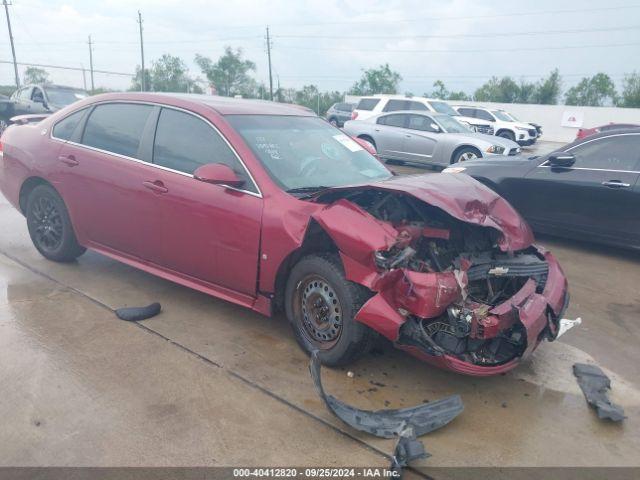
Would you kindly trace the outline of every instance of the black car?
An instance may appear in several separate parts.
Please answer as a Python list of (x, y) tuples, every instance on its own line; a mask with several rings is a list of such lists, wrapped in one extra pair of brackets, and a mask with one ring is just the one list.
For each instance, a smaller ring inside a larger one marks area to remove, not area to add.
[(542, 157), (497, 157), (468, 161), (462, 166), (448, 167), (444, 172), (459, 174), (466, 173), (488, 186), (507, 199), (525, 218), (535, 231), (566, 237), (640, 249), (640, 128), (629, 130), (620, 130), (601, 133), (569, 144)]
[(346, 121), (351, 120), (352, 112), (356, 105), (349, 103), (335, 103), (328, 109), (325, 116), (328, 122), (337, 127), (342, 127)]

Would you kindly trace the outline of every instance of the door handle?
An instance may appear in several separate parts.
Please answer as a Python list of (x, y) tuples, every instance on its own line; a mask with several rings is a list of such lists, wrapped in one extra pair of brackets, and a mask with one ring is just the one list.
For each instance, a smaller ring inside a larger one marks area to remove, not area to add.
[(412, 135), (406, 134), (405, 133), (405, 138), (412, 138)]
[(629, 188), (631, 185), (627, 183), (624, 183), (618, 180), (609, 180), (611, 181), (606, 181), (602, 182), (602, 185), (607, 187), (610, 188)]
[(79, 165), (79, 163), (76, 159), (74, 155), (61, 155), (60, 157), (59, 155), (59, 160), (66, 165), (70, 167), (73, 167)]
[(374, 128), (374, 131), (378, 132), (381, 130), (378, 128)]
[(148, 181), (144, 181), (143, 184), (144, 187), (149, 189), (157, 193), (166, 193), (169, 191), (168, 190), (161, 181), (154, 181), (156, 182)]

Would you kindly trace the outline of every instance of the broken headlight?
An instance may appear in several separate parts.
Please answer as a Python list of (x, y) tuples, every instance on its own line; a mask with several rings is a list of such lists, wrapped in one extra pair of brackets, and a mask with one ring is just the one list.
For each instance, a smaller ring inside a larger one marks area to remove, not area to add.
[(497, 145), (493, 145), (486, 149), (487, 154), (488, 153), (493, 154), (501, 154), (505, 151), (505, 147)]

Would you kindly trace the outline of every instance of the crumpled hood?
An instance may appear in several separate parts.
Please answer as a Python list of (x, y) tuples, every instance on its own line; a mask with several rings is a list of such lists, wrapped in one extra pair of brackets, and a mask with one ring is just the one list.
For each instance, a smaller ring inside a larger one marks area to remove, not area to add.
[(521, 216), (507, 201), (491, 190), (467, 175), (451, 174), (442, 173), (411, 176), (398, 176), (382, 181), (343, 187), (332, 188), (319, 193), (314, 199), (320, 200), (322, 196), (330, 192), (356, 190), (371, 188), (405, 193), (446, 212), (453, 217), (465, 222), (495, 229), (503, 234), (498, 244), (503, 251), (512, 251), (524, 249), (531, 245), (534, 239), (531, 229)]

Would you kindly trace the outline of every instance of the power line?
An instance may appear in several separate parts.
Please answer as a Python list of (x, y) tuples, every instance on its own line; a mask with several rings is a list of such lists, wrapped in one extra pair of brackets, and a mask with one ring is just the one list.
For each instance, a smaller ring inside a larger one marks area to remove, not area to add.
[[(44, 68), (50, 68), (66, 70), (79, 71), (84, 71), (84, 68), (57, 65), (34, 63), (25, 63), (17, 62), (17, 65), (24, 66), (30, 66)], [(130, 73), (126, 73), (113, 71), (101, 70), (93, 70), (93, 72), (98, 73), (114, 75), (123, 76), (134, 77), (135, 75)], [(5, 60), (0, 60), (0, 64), (10, 64), (14, 62)]]
[(355, 52), (397, 53), (468, 53), (491, 52), (513, 52), (528, 51), (551, 50), (578, 49), (601, 48), (621, 47), (636, 46), (640, 45), (640, 42), (630, 43), (606, 44), (560, 46), (544, 47), (540, 46), (530, 47), (504, 48), (490, 49), (486, 48), (476, 49), (379, 49), (347, 48), (325, 47), (316, 47), (293, 45), (283, 45), (279, 44), (279, 49), (286, 49), (316, 51)]
[(351, 36), (341, 35), (337, 37), (334, 35), (315, 35), (311, 34), (297, 35), (284, 34), (275, 36), (278, 38), (296, 38), (329, 39), (341, 41), (365, 39), (369, 40), (374, 39), (384, 40), (389, 39), (435, 38), (473, 38), (496, 37), (526, 36), (535, 35), (563, 34), (584, 33), (614, 31), (635, 30), (640, 29), (640, 25), (622, 26), (582, 29), (556, 30), (517, 32), (501, 32), (456, 34), (435, 34), (397, 35), (386, 36), (378, 35), (355, 35)]

